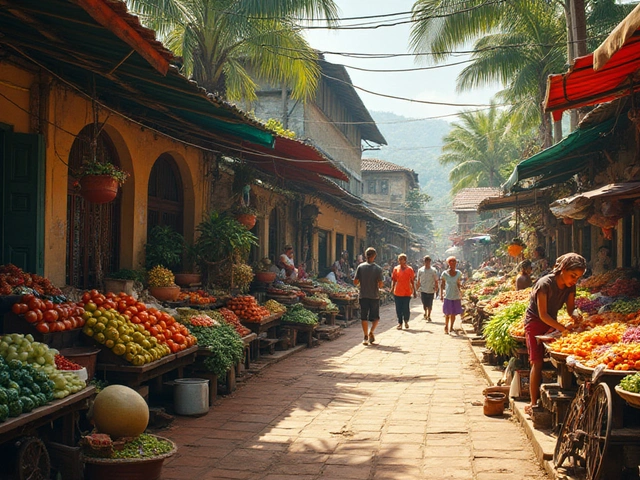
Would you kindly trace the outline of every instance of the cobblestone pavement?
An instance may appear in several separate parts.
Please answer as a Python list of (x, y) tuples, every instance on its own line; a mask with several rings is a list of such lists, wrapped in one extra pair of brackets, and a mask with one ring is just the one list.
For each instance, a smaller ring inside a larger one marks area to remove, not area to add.
[(344, 334), (336, 340), (303, 350), (261, 371), (233, 394), (218, 401), (205, 417), (177, 417), (170, 429), (160, 432), (178, 443), (179, 452), (164, 464), (162, 479), (167, 480), (252, 479), (263, 480), (363, 479), (415, 479), (540, 480), (548, 478), (535, 459), (531, 445), (518, 424), (507, 416), (484, 417), (482, 389), (486, 386), (465, 337), (458, 335), (445, 335), (441, 301), (435, 300), (433, 322), (423, 321), (419, 300), (412, 300), (412, 319), (408, 330), (397, 331), (393, 305), (383, 306), (375, 346), (362, 346), (362, 332), (359, 323), (343, 330)]

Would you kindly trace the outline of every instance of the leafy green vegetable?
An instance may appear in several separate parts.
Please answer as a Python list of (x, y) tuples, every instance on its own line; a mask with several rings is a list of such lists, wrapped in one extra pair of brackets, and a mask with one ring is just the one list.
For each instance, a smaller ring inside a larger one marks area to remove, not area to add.
[(314, 325), (318, 323), (317, 315), (307, 309), (301, 304), (295, 304), (288, 308), (286, 313), (282, 316), (282, 321), (286, 322), (303, 324)]
[(524, 314), (528, 305), (528, 302), (516, 302), (511, 305), (504, 307), (485, 324), (483, 328), (483, 332), (486, 342), (487, 347), (499, 355), (510, 355), (517, 345), (517, 341), (512, 338), (509, 333), (509, 327), (520, 320)]
[(204, 360), (205, 367), (220, 378), (224, 378), (229, 369), (241, 361), (244, 351), (244, 344), (233, 326), (226, 323), (214, 327), (194, 326), (190, 325), (188, 327), (192, 334), (197, 338), (199, 346), (203, 346), (209, 349), (212, 355)]
[(623, 390), (634, 393), (640, 393), (640, 373), (636, 373), (631, 375), (628, 375), (621, 380), (619, 385)]

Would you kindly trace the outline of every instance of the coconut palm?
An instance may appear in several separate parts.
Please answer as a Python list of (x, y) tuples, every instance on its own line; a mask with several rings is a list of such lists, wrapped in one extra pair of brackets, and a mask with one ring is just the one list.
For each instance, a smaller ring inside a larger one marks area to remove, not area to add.
[[(503, 85), (504, 89), (497, 94), (497, 100), (511, 105), (512, 122), (520, 122), (521, 126), (540, 125), (541, 137), (549, 139), (551, 131), (550, 124), (541, 107), (546, 91), (546, 82), (549, 74), (562, 72), (565, 68), (567, 47), (566, 40), (565, 3), (560, 1), (520, 0), (497, 1), (475, 0), (462, 3), (457, 0), (417, 0), (413, 7), (415, 23), (411, 33), (411, 47), (415, 53), (432, 52), (434, 62), (441, 62), (447, 59), (450, 53), (474, 41), (472, 63), (462, 71), (458, 78), (457, 87), (460, 92), (495, 83)], [(588, 34), (591, 46), (598, 43), (635, 5), (618, 5), (615, 0), (587, 1)]]
[(500, 109), (493, 105), (487, 110), (482, 111), (462, 112), (459, 116), (460, 122), (452, 124), (452, 128), (448, 135), (443, 139), (444, 143), (439, 161), (443, 165), (454, 165), (448, 177), (454, 194), (464, 188), (473, 187), (498, 187), (505, 181), (505, 173), (509, 171), (514, 160), (518, 158), (521, 136), (512, 129), (509, 112)]
[(298, 17), (315, 18), (325, 18), (332, 23), (337, 17), (337, 8), (333, 0), (127, 0), (130, 8), (141, 17), (143, 23), (157, 32), (163, 42), (177, 55), (183, 58), (183, 74), (195, 80), (206, 89), (232, 100), (236, 99), (255, 100), (257, 84), (254, 78), (276, 85), (286, 85), (292, 89), (292, 96), (297, 99), (307, 99), (315, 90), (319, 76), (319, 68), (316, 61), (317, 55), (302, 36), (296, 22)]

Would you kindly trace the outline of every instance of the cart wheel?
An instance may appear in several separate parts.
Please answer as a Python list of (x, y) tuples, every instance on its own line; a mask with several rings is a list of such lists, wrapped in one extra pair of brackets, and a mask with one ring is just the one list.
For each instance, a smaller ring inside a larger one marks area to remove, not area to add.
[(607, 384), (601, 383), (593, 390), (588, 403), (583, 427), (585, 435), (586, 480), (598, 480), (600, 477), (600, 468), (608, 446), (611, 431), (612, 413), (612, 406), (611, 393)]
[(581, 425), (584, 419), (585, 407), (586, 407), (584, 395), (585, 385), (581, 384), (567, 412), (557, 439), (556, 445), (554, 450), (553, 459), (556, 469), (562, 466), (565, 461), (571, 457), (573, 460), (573, 466), (583, 463), (584, 459), (583, 438)]
[(17, 455), (18, 480), (49, 480), (50, 476), (50, 458), (44, 443), (39, 439), (32, 437), (28, 437), (21, 440), (19, 449)]

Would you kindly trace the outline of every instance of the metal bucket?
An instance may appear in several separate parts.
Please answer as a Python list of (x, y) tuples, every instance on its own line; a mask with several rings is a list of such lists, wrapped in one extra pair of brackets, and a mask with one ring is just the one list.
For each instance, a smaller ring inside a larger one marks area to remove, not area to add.
[(206, 414), (209, 409), (209, 380), (200, 378), (184, 378), (175, 380), (174, 393), (174, 408), (176, 413), (180, 415), (199, 415)]

